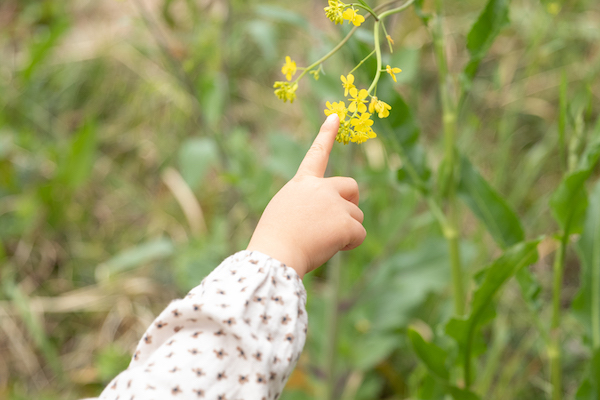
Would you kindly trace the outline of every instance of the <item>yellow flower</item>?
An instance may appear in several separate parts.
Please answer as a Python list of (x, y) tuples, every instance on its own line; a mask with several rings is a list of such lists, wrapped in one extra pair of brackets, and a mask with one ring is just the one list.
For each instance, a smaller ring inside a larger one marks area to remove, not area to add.
[(387, 65), (386, 68), (386, 72), (391, 75), (395, 83), (397, 80), (395, 74), (398, 73), (402, 72), (403, 71), (399, 68), (393, 68), (389, 66), (391, 65)]
[(327, 18), (336, 24), (343, 24), (343, 12), (345, 4), (338, 0), (328, 0), (329, 6), (324, 8)]
[(296, 97), (295, 93), (299, 85), (296, 83), (292, 85), (288, 82), (280, 81), (276, 81), (274, 85), (275, 90), (274, 92), (277, 97), (285, 102), (290, 101), (292, 104)]
[(325, 115), (329, 116), (330, 115), (334, 113), (336, 113), (339, 117), (339, 118), (342, 123), (345, 119), (348, 111), (345, 105), (344, 101), (337, 102), (331, 103), (327, 100), (326, 105), (328, 109), (324, 110)]
[(345, 145), (349, 143), (353, 132), (352, 131), (349, 124), (350, 124), (349, 121), (345, 121), (341, 123), (338, 130), (338, 133), (335, 140), (340, 143), (342, 143)]
[(310, 74), (313, 75), (314, 79), (317, 80), (319, 79), (320, 75), (320, 70), (318, 69), (316, 70), (309, 71)]
[(363, 113), (357, 118), (352, 118), (350, 122), (353, 127), (355, 132), (363, 132), (363, 133), (367, 132), (371, 130), (371, 125), (373, 124), (373, 120), (370, 119), (371, 114), (367, 113)]
[(365, 19), (362, 15), (358, 14), (358, 11), (352, 7), (347, 9), (343, 12), (343, 19), (348, 20), (350, 24), (351, 23), (352, 23), (356, 26), (360, 26), (365, 20)]
[(380, 100), (375, 96), (373, 96), (370, 104), (368, 109), (370, 113), (371, 113), (377, 112), (379, 118), (385, 118), (389, 116), (389, 110), (391, 110), (391, 106), (388, 104)]
[(341, 81), (343, 82), (343, 86), (345, 90), (345, 92), (344, 96), (348, 96), (349, 90), (353, 88), (355, 88), (354, 81), (354, 77), (352, 74), (348, 74), (347, 77), (341, 76)]
[(293, 75), (296, 73), (297, 67), (295, 62), (291, 60), (290, 56), (286, 56), (286, 61), (281, 70), (284, 75), (286, 75), (287, 81), (291, 81)]
[(350, 141), (360, 144), (371, 138), (375, 138), (377, 136), (375, 132), (371, 129), (370, 130), (370, 127), (368, 131), (353, 132), (352, 136), (350, 139)]
[(351, 98), (350, 100), (351, 102), (347, 110), (353, 113), (357, 111), (363, 114), (367, 110), (367, 106), (364, 103), (368, 102), (365, 100), (368, 95), (367, 90), (361, 88), (360, 92), (354, 87), (349, 91)]

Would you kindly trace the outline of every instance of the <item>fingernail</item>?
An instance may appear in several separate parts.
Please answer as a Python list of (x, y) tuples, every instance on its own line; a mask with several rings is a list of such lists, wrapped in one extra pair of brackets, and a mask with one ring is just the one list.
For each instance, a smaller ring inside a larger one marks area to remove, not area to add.
[(333, 113), (327, 117), (326, 122), (334, 122), (336, 119), (339, 120), (339, 115), (338, 117), (337, 113)]

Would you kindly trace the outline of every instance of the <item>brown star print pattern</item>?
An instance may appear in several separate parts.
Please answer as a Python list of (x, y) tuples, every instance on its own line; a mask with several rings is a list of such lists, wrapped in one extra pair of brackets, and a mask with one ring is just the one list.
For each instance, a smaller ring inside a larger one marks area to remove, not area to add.
[(300, 279), (294, 270), (262, 253), (243, 251), (228, 258), (220, 265), (183, 299), (175, 300), (159, 315), (138, 344), (129, 368), (114, 379), (101, 394), (100, 399), (123, 400), (195, 399), (274, 400), (278, 398), (300, 355), (306, 338), (307, 316), (305, 311), (306, 293)]

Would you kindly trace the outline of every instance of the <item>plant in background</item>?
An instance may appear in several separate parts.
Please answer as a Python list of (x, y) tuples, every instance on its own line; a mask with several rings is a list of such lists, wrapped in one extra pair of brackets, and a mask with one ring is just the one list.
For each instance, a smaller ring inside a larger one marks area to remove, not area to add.
[[(457, 146), (461, 123), (460, 115), (466, 115), (469, 95), (480, 64), (503, 28), (508, 25), (510, 2), (506, 0), (488, 0), (468, 35), (466, 45), (469, 57), (462, 73), (455, 75), (449, 70), (444, 29), (443, 0), (433, 0), (430, 11), (424, 11), (424, 0), (410, 0), (394, 9), (394, 1), (372, 8), (364, 1), (352, 4), (329, 0), (325, 14), (335, 25), (347, 21), (355, 26), (330, 52), (306, 68), (297, 68), (303, 72), (292, 82), (297, 66), (288, 56), (282, 70), (288, 82), (275, 82), (275, 94), (284, 101), (293, 99), (300, 80), (309, 71), (317, 79), (323, 63), (342, 47), (367, 18), (373, 17), (374, 49), (348, 73), (340, 77), (346, 99), (326, 103), (325, 115), (337, 113), (341, 121), (336, 141), (346, 144), (350, 142), (361, 143), (377, 136), (372, 127), (375, 115), (382, 120), (392, 115), (394, 121), (383, 125), (386, 134), (380, 136), (388, 148), (398, 153), (403, 165), (398, 174), (398, 180), (411, 186), (421, 193), (447, 241), (453, 291), (454, 315), (444, 323), (433, 341), (425, 341), (418, 329), (408, 328), (408, 337), (415, 353), (428, 372), (421, 385), (436, 387), (437, 394), (450, 396), (456, 400), (473, 400), (485, 398), (487, 384), (477, 372), (481, 367), (493, 374), (498, 361), (480, 359), (486, 348), (481, 329), (496, 317), (496, 297), (510, 278), (517, 278), (537, 329), (544, 338), (550, 370), (549, 378), (553, 400), (563, 399), (561, 355), (561, 291), (566, 251), (572, 235), (582, 231), (587, 207), (587, 197), (584, 186), (600, 156), (600, 123), (587, 142), (580, 129), (572, 137), (568, 156), (564, 150), (564, 125), (561, 134), (561, 161), (568, 157), (569, 166), (564, 179), (551, 198), (550, 208), (561, 229), (558, 235), (558, 250), (555, 256), (552, 315), (551, 323), (547, 326), (538, 318), (540, 286), (527, 268), (538, 260), (538, 247), (542, 238), (527, 241), (522, 222), (507, 201), (483, 178)], [(434, 180), (424, 152), (417, 143), (418, 132), (409, 107), (399, 96), (388, 104), (377, 97), (377, 89), (382, 71), (388, 73), (395, 83), (400, 69), (389, 65), (383, 68), (380, 33), (384, 33), (391, 50), (394, 43), (384, 26), (384, 18), (405, 10), (414, 3), (417, 14), (431, 35), (437, 67), (444, 155)], [(583, 286), (576, 303), (590, 329), (589, 334), (593, 354), (588, 378), (584, 380), (579, 391), (586, 398), (599, 398), (600, 358), (600, 262), (592, 249), (597, 241), (598, 227), (588, 222), (579, 250), (585, 265), (584, 274), (592, 282)], [(466, 285), (468, 272), (464, 267), (460, 244), (462, 231), (459, 198), (487, 230), (503, 253), (477, 274), (475, 285)], [(369, 89), (356, 87), (354, 72), (374, 54), (378, 63)], [(327, 363), (328, 383), (327, 399), (337, 398), (334, 354), (330, 352)], [(589, 210), (587, 218), (596, 222), (598, 211), (595, 206)], [(334, 275), (330, 286), (339, 291), (339, 277)], [(548, 6), (550, 14), (557, 14), (556, 3)], [(364, 17), (358, 15), (357, 8), (367, 12)], [(566, 101), (563, 92), (561, 102)]]
[[(324, 10), (327, 18), (336, 24), (340, 24), (347, 21), (355, 26), (331, 51), (308, 67), (298, 68), (288, 55), (281, 70), (288, 81), (276, 81), (274, 85), (276, 96), (285, 102), (294, 102), (299, 81), (308, 73), (312, 74), (317, 81), (319, 77), (319, 73), (323, 68), (322, 63), (342, 48), (366, 19), (372, 16), (376, 21), (373, 28), (374, 40), (374, 49), (345, 76), (341, 75), (341, 79), (344, 95), (349, 103), (347, 109), (345, 101), (326, 103), (325, 115), (338, 114), (340, 121), (340, 125), (336, 141), (345, 144), (352, 142), (359, 144), (378, 136), (372, 129), (374, 115), (383, 119), (390, 115), (391, 106), (376, 96), (377, 88), (382, 72), (387, 72), (396, 83), (396, 74), (401, 72), (400, 68), (388, 66), (382, 70), (382, 56), (380, 40), (380, 30), (384, 31), (391, 52), (393, 41), (387, 33), (383, 20), (387, 17), (405, 10), (415, 1), (411, 0), (399, 7), (389, 8), (396, 2), (392, 1), (373, 9), (365, 1), (355, 4), (346, 4), (337, 0), (329, 0), (328, 5)], [(353, 74), (359, 67), (373, 55), (376, 56), (377, 66), (374, 77), (368, 89), (359, 89), (354, 85), (355, 78)], [(303, 70), (301, 74), (291, 83), (292, 79), (297, 69)], [(367, 15), (363, 17), (355, 7), (367, 11)], [(382, 10), (387, 8), (391, 9), (380, 13), (376, 10)]]

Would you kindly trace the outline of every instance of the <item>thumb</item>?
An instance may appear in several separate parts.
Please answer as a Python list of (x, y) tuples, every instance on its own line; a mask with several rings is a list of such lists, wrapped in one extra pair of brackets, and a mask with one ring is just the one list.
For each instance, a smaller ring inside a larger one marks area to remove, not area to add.
[(339, 118), (337, 114), (333, 113), (326, 119), (312, 145), (305, 156), (298, 170), (297, 175), (307, 175), (319, 177), (324, 177), (330, 153), (338, 131), (339, 125)]

